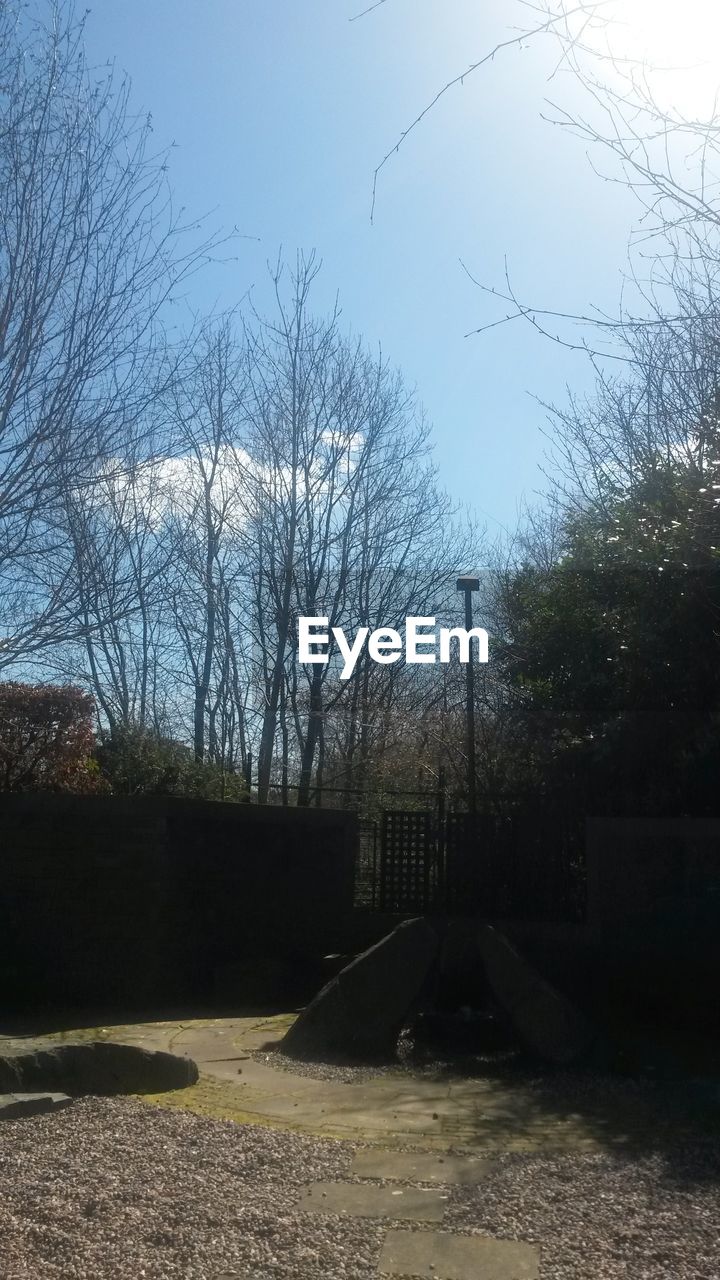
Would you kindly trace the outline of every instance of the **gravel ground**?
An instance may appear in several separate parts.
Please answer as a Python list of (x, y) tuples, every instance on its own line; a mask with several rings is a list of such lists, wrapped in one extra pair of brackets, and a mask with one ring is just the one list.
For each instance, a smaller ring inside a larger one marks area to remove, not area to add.
[(442, 1069), (466, 1078), (475, 1074), (484, 1074), (488, 1066), (496, 1064), (499, 1059), (514, 1061), (518, 1056), (515, 1050), (500, 1055), (496, 1052), (462, 1056), (439, 1055), (431, 1050), (419, 1052), (410, 1034), (403, 1032), (399, 1038), (396, 1056), (386, 1062), (374, 1064), (360, 1063), (355, 1065), (345, 1062), (317, 1061), (297, 1059), (285, 1054), (279, 1048), (253, 1050), (247, 1055), (257, 1061), (269, 1064), (277, 1069), (314, 1079), (352, 1084), (387, 1075), (396, 1075), (400, 1072), (432, 1076)]
[(241, 1280), (364, 1280), (373, 1275), (382, 1232), (371, 1224), (350, 1220), (316, 1219), (293, 1212), (302, 1185), (309, 1180), (334, 1180), (343, 1177), (353, 1155), (347, 1144), (310, 1139), (255, 1126), (240, 1126), (124, 1099), (84, 1099), (59, 1114), (1, 1124), (0, 1133), (0, 1274), (3, 1280), (209, 1280), (226, 1275)]
[(361, 1083), (370, 1079), (390, 1074), (396, 1074), (402, 1068), (399, 1061), (377, 1066), (363, 1064), (359, 1065), (295, 1059), (277, 1050), (268, 1051), (254, 1050), (247, 1055), (256, 1061), (269, 1065), (278, 1070), (316, 1080), (337, 1082), (347, 1084)]
[[(0, 1138), (0, 1278), (10, 1280), (236, 1280), (365, 1280), (374, 1274), (386, 1223), (295, 1214), (294, 1206), (305, 1181), (347, 1179), (353, 1146), (155, 1108), (127, 1099), (87, 1099), (56, 1115), (2, 1124)], [(578, 1154), (570, 1156), (503, 1155), (480, 1188), (453, 1188), (443, 1227), (526, 1240), (541, 1247), (541, 1280), (717, 1280), (720, 1276), (720, 1150), (707, 1141), (656, 1156)]]
[(629, 1155), (591, 1154), (547, 1157), (510, 1154), (501, 1157), (496, 1174), (477, 1188), (457, 1188), (446, 1212), (444, 1226), (463, 1231), (475, 1229), (502, 1237), (523, 1239), (541, 1249), (541, 1277), (546, 1280), (717, 1280), (720, 1275), (720, 1147), (712, 1143), (698, 1143), (658, 1155), (635, 1158)]

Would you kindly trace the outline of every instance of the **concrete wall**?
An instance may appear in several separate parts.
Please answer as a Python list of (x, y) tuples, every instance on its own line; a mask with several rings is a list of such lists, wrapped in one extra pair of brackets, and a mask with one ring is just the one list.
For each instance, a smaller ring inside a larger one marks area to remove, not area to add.
[(639, 819), (589, 819), (587, 823), (586, 857), (588, 894), (587, 920), (591, 934), (600, 938), (609, 931), (633, 925), (640, 928), (663, 919), (680, 926), (684, 920), (692, 928), (702, 916), (720, 907), (720, 820), (687, 818), (671, 819)]
[(353, 869), (358, 835), (354, 815), (344, 811), (290, 809), (155, 798), (134, 799), (33, 794), (0, 796), (0, 1003), (6, 1008), (31, 1004), (153, 1003), (214, 997), (220, 975), (241, 972), (249, 957), (271, 957), (293, 963), (339, 948), (352, 906)]

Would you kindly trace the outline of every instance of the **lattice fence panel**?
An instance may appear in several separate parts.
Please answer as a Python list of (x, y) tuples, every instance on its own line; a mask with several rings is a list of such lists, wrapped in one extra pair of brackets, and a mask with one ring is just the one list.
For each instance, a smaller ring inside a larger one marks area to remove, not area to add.
[(431, 904), (431, 870), (434, 856), (431, 816), (428, 812), (408, 810), (387, 810), (382, 814), (380, 865), (379, 907), (381, 911), (402, 913), (427, 910)]

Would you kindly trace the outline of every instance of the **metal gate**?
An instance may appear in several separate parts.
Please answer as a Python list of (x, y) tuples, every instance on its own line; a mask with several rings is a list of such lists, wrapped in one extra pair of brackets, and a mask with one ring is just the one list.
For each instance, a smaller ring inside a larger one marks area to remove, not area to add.
[(451, 812), (443, 813), (427, 810), (385, 810), (380, 817), (380, 855), (378, 865), (378, 887), (374, 904), (376, 909), (393, 913), (440, 911), (449, 910), (459, 914), (474, 910), (478, 893), (478, 860), (474, 843), (471, 839), (475, 826), (471, 829), (466, 814)]
[(419, 810), (386, 810), (382, 813), (380, 836), (380, 853), (378, 909), (385, 912), (400, 913), (430, 910), (435, 905), (439, 884), (437, 860), (437, 848), (431, 812)]
[(358, 904), (391, 914), (422, 914), (432, 912), (502, 918), (573, 920), (583, 919), (585, 896), (584, 849), (584, 823), (568, 821), (562, 814), (540, 810), (532, 813), (520, 813), (504, 818), (486, 814), (428, 810), (386, 810), (381, 813), (377, 838), (373, 833), (372, 856), (365, 855), (363, 883), (358, 885)]

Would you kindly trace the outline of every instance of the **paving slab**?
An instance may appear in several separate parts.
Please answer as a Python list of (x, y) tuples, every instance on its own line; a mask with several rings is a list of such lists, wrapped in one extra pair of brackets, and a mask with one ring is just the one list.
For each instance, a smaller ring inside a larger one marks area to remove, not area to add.
[(380, 1218), (394, 1220), (441, 1221), (448, 1198), (435, 1191), (416, 1188), (399, 1189), (390, 1187), (355, 1183), (312, 1183), (305, 1189), (297, 1207), (301, 1211), (314, 1213), (348, 1215), (355, 1217)]
[(29, 1117), (59, 1110), (72, 1104), (73, 1099), (64, 1093), (54, 1093), (14, 1093), (0, 1094), (0, 1120), (8, 1120)]
[(493, 1166), (493, 1162), (439, 1153), (386, 1150), (379, 1148), (370, 1148), (356, 1151), (350, 1172), (355, 1176), (391, 1180), (433, 1183), (447, 1185), (475, 1185), (483, 1181)]
[(433, 1278), (437, 1280), (536, 1280), (539, 1275), (539, 1259), (537, 1251), (527, 1244), (478, 1236), (459, 1236), (444, 1232), (389, 1230), (385, 1238), (378, 1268), (382, 1275), (402, 1277), (408, 1276)]

